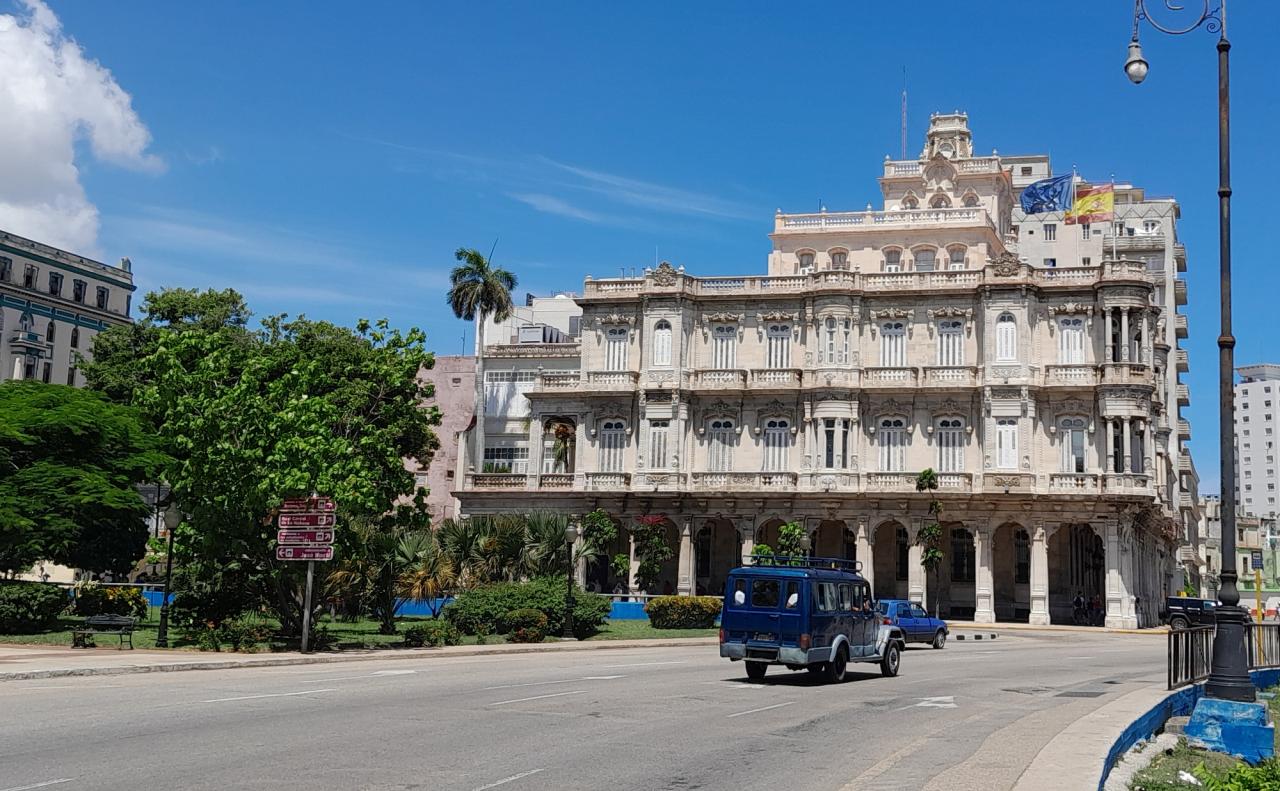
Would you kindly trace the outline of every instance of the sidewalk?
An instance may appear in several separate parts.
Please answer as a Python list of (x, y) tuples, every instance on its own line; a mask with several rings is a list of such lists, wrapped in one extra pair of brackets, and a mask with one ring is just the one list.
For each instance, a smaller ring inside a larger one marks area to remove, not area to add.
[(114, 675), (139, 673), (336, 663), (373, 660), (422, 659), (528, 653), (717, 645), (716, 637), (634, 640), (570, 641), (535, 644), (504, 644), (434, 648), (345, 651), (331, 654), (303, 654), (295, 652), (244, 654), (173, 650), (169, 651), (119, 650), (111, 648), (79, 649), (45, 646), (0, 646), (0, 681), (79, 676)]
[(1020, 631), (1043, 632), (1074, 632), (1096, 634), (1132, 634), (1165, 637), (1168, 632), (1167, 625), (1143, 629), (1112, 629), (1100, 627), (1065, 625), (1032, 625), (1021, 623), (975, 623), (968, 621), (948, 621), (949, 630), (975, 630), (983, 632), (1016, 632)]

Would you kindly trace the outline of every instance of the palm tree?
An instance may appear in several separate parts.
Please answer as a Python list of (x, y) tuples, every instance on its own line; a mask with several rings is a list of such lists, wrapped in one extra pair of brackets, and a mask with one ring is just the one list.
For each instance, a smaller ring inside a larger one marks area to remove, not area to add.
[(484, 433), (483, 366), (484, 334), (487, 317), (491, 315), (498, 322), (505, 321), (511, 314), (513, 307), (511, 295), (517, 284), (516, 276), (503, 269), (492, 266), (491, 261), (474, 248), (458, 248), (454, 257), (461, 263), (450, 272), (451, 287), (446, 296), (448, 303), (457, 317), (467, 321), (477, 321), (476, 419), (472, 465), (482, 465)]
[(400, 595), (416, 602), (427, 602), (434, 617), (438, 617), (444, 598), (452, 589), (458, 578), (453, 562), (441, 546), (435, 532), (425, 531), (405, 538), (400, 544), (399, 553), (406, 561), (405, 568), (397, 582), (397, 590)]

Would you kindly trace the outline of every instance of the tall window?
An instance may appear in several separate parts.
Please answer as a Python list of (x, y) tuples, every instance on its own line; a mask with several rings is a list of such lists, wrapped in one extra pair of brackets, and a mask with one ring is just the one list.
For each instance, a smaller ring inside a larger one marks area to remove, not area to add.
[(50, 383), (52, 378), (52, 362), (44, 362), (42, 369), (42, 381), (45, 383)]
[(881, 421), (878, 434), (880, 470), (884, 472), (902, 472), (905, 468), (906, 425), (904, 420), (899, 418), (886, 418)]
[(1132, 455), (1131, 464), (1131, 472), (1136, 473), (1145, 473), (1145, 432), (1135, 426), (1132, 431), (1131, 440), (1131, 451)]
[(1056, 241), (1056, 224), (1045, 224), (1042, 226), (1043, 230), (1043, 239), (1046, 241)]
[(1081, 234), (1081, 238), (1087, 240), (1091, 238), (1091, 223), (1080, 223)]
[(908, 579), (909, 575), (909, 562), (910, 540), (907, 530), (903, 527), (898, 527), (895, 534), (897, 554), (895, 568), (895, 576), (898, 581), (903, 581)]
[(951, 532), (951, 578), (953, 582), (973, 582), (975, 577), (975, 566), (976, 556), (972, 534), (968, 530), (961, 528), (953, 528)]
[(884, 272), (897, 272), (901, 271), (901, 250), (887, 250), (884, 254)]
[(837, 270), (844, 270), (849, 268), (848, 261), (848, 252), (841, 250), (831, 252), (831, 268)]
[(652, 365), (658, 367), (671, 365), (672, 333), (672, 328), (670, 323), (664, 319), (659, 321), (655, 324), (653, 338)]
[(715, 472), (726, 472), (732, 470), (732, 452), (736, 435), (733, 420), (713, 420), (710, 425), (709, 468)]
[(76, 378), (76, 368), (73, 366), (68, 368), (67, 373), (67, 379), (66, 384), (70, 386), (74, 386)]
[(906, 347), (905, 340), (905, 325), (901, 322), (884, 322), (881, 327), (882, 338), (881, 343), (881, 367), (901, 367), (905, 365), (905, 351)]
[(1003, 313), (997, 318), (996, 329), (996, 356), (998, 361), (1005, 362), (1017, 361), (1017, 328), (1014, 316), (1009, 313)]
[(0, 256), (0, 281), (6, 282), (10, 282), (12, 278), (12, 259)]
[(914, 266), (916, 271), (926, 272), (927, 271), (934, 271), (936, 260), (936, 250), (928, 249), (914, 251)]
[(790, 356), (789, 352), (791, 333), (791, 326), (784, 324), (771, 324), (767, 330), (767, 359), (768, 367), (772, 369), (790, 368)]
[(75, 349), (79, 348), (79, 327), (73, 327), (71, 331), (71, 335), (70, 344), (71, 348)]
[(606, 370), (613, 371), (627, 371), (628, 344), (629, 330), (625, 328), (614, 327), (606, 329)]
[(735, 325), (715, 325), (712, 332), (713, 352), (713, 367), (717, 369), (730, 369), (736, 367), (736, 351), (737, 329)]
[(528, 448), (515, 446), (489, 446), (484, 449), (484, 455), (483, 472), (490, 473), (526, 474), (528, 466)]
[(109, 290), (105, 287), (98, 287), (96, 291), (96, 307), (105, 310), (108, 308), (109, 296)]
[(788, 421), (784, 419), (771, 419), (766, 422), (764, 433), (764, 472), (779, 472), (788, 470), (788, 460), (791, 436)]
[(56, 340), (56, 334), (57, 326), (55, 321), (51, 319), (48, 324), (46, 336), (46, 341), (52, 345)]
[(936, 434), (937, 438), (938, 458), (938, 472), (955, 473), (964, 471), (964, 451), (965, 433), (963, 427), (963, 421), (959, 419), (944, 419), (939, 422)]
[(600, 433), (599, 468), (600, 472), (621, 472), (623, 468), (623, 455), (626, 442), (625, 424), (619, 420), (607, 420), (602, 423)]
[(1081, 474), (1085, 472), (1085, 441), (1086, 421), (1082, 418), (1066, 418), (1060, 422), (1060, 433), (1062, 448), (1062, 471), (1068, 473)]
[(964, 366), (964, 322), (959, 320), (943, 320), (938, 323), (938, 366)]
[(966, 251), (963, 249), (956, 248), (949, 251), (949, 269), (953, 271), (964, 270), (966, 267)]
[(1013, 419), (999, 419), (997, 423), (996, 437), (997, 443), (997, 467), (1001, 469), (1017, 469), (1018, 450), (1017, 445), (1018, 438), (1017, 421)]
[(842, 330), (841, 350), (840, 357), (838, 361), (842, 364), (848, 364), (852, 363), (851, 348), (852, 324), (852, 319), (847, 318), (842, 321), (841, 332)]
[(63, 282), (63, 275), (59, 273), (50, 272), (48, 278), (48, 291), (51, 295), (60, 296)]
[(81, 280), (75, 280), (73, 283), (73, 300), (79, 303), (84, 303), (86, 291), (86, 282)]
[(798, 253), (799, 264), (802, 271), (807, 270), (811, 271), (813, 267), (815, 254), (811, 251), (807, 251)]
[(1015, 566), (1015, 584), (1028, 584), (1030, 575), (1030, 542), (1028, 533), (1024, 530), (1019, 529), (1014, 532)]
[(650, 422), (649, 433), (649, 469), (654, 470), (664, 470), (668, 465), (668, 439), (670, 420), (656, 420)]
[(1065, 365), (1082, 364), (1084, 359), (1084, 320), (1079, 318), (1061, 318), (1059, 322), (1059, 355), (1060, 363)]
[(849, 445), (851, 429), (851, 421), (847, 419), (826, 418), (823, 422), (824, 446), (824, 467), (830, 469), (847, 469), (851, 460)]
[(820, 361), (827, 364), (836, 364), (837, 333), (837, 319), (829, 317), (824, 322), (824, 331), (819, 353)]
[[(32, 265), (28, 265), (24, 268), (23, 287), (30, 289), (36, 287), (37, 271), (36, 267)], [(27, 378), (34, 378), (34, 373), (33, 376)]]

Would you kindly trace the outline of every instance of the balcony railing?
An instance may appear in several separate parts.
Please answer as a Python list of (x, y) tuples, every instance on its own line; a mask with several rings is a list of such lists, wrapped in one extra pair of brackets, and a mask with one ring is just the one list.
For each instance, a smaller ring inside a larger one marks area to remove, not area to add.
[(634, 390), (638, 380), (638, 372), (630, 371), (590, 371), (587, 377), (587, 383), (592, 390)]
[(1178, 306), (1185, 306), (1188, 300), (1187, 295), (1187, 285), (1185, 280), (1179, 279), (1174, 281), (1175, 303)]
[(1178, 435), (1183, 441), (1190, 440), (1192, 436), (1190, 422), (1184, 418), (1180, 418), (1177, 423), (1178, 427)]
[(1190, 404), (1189, 391), (1188, 385), (1184, 384), (1178, 384), (1176, 390), (1177, 402), (1179, 406), (1187, 406)]
[(721, 389), (740, 390), (746, 387), (746, 371), (739, 369), (700, 369), (695, 372), (694, 379), (694, 387), (702, 389)]
[(1177, 338), (1184, 339), (1188, 338), (1188, 318), (1186, 314), (1182, 313), (1177, 313), (1175, 319), (1175, 334)]
[(1154, 385), (1154, 375), (1152, 369), (1145, 364), (1120, 362), (1122, 363), (1109, 362), (1102, 365), (1102, 383), (1107, 384), (1133, 384)]
[(876, 492), (916, 492), (916, 484), (917, 474), (908, 472), (869, 472), (865, 478), (867, 491)]
[(750, 380), (753, 387), (771, 388), (776, 387), (795, 387), (801, 384), (801, 369), (751, 369), (750, 374)]
[(1073, 365), (1046, 365), (1044, 383), (1048, 386), (1092, 386), (1097, 384), (1098, 378), (1098, 372), (1096, 367), (1092, 365)]
[(790, 472), (703, 472), (692, 474), (694, 488), (700, 491), (756, 491), (761, 490), (780, 491), (790, 491), (796, 488), (798, 474)]
[(1107, 473), (1102, 476), (1104, 493), (1150, 493), (1150, 477), (1144, 473)]
[(1165, 235), (1161, 232), (1153, 233), (1136, 233), (1132, 235), (1123, 235), (1105, 234), (1103, 238), (1103, 249), (1108, 252), (1114, 249), (1118, 251), (1140, 251), (1163, 250), (1166, 244)]
[(926, 366), (924, 370), (924, 386), (947, 387), (972, 387), (978, 384), (977, 368), (972, 366)]
[(528, 477), (522, 473), (474, 473), (467, 475), (468, 489), (499, 489), (503, 490), (516, 489), (525, 489), (528, 484)]
[(972, 207), (957, 208), (851, 212), (821, 212), (813, 214), (777, 214), (775, 218), (775, 233), (808, 232), (864, 226), (871, 227), (920, 227), (955, 226), (965, 227), (978, 225), (995, 226), (984, 209)]
[(585, 476), (585, 484), (588, 491), (608, 491), (625, 490), (630, 487), (631, 473), (603, 472), (587, 472)]
[(544, 371), (539, 374), (536, 389), (543, 391), (561, 391), (577, 389), (581, 383), (581, 371)]
[[(939, 490), (944, 491), (950, 491), (967, 492), (972, 490), (973, 475), (970, 473), (938, 473), (937, 478)], [(911, 486), (914, 488), (914, 479)]]
[(1051, 492), (1073, 494), (1097, 494), (1099, 490), (1099, 480), (1096, 474), (1051, 473), (1049, 477), (1049, 487)]
[(916, 367), (873, 367), (864, 369), (864, 387), (916, 387), (918, 377)]
[(1186, 373), (1189, 369), (1188, 352), (1184, 349), (1178, 349), (1175, 353), (1176, 370), (1181, 373)]
[(542, 473), (539, 478), (539, 487), (543, 489), (558, 489), (567, 490), (573, 488), (574, 480), (574, 473)]

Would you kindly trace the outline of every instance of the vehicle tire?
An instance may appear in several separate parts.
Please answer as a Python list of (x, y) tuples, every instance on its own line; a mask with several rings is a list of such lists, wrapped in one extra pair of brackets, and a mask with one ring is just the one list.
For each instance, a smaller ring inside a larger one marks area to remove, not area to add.
[(752, 680), (761, 680), (765, 677), (768, 667), (767, 663), (747, 661), (745, 662), (748, 678)]
[(816, 676), (824, 675), (826, 672), (826, 663), (810, 664), (805, 668), (809, 675)]
[(1189, 624), (1188, 620), (1183, 616), (1178, 615), (1170, 619), (1169, 625), (1171, 629), (1184, 629), (1188, 628)]
[(837, 650), (836, 655), (825, 665), (826, 669), (825, 678), (828, 683), (840, 683), (845, 680), (848, 660), (847, 646), (841, 645)]
[(886, 647), (885, 653), (881, 661), (881, 667), (882, 675), (886, 677), (893, 677), (898, 675), (900, 662), (900, 649), (899, 644), (895, 641), (890, 641)]
[(945, 648), (946, 638), (946, 634), (945, 630), (939, 629), (936, 633), (931, 644), (933, 649), (938, 650)]

